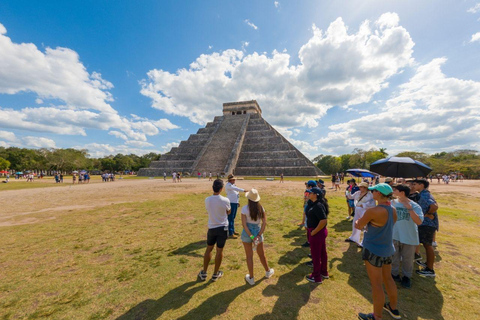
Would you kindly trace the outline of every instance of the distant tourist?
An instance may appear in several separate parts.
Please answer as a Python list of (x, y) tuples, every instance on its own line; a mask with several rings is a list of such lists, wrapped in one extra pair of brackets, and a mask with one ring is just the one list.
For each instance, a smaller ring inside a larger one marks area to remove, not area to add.
[(215, 244), (217, 247), (216, 252), (214, 273), (212, 277), (212, 281), (216, 281), (225, 274), (219, 270), (220, 268), (223, 257), (223, 251), (228, 235), (228, 225), (229, 223), (227, 218), (231, 211), (230, 201), (219, 193), (223, 190), (224, 184), (222, 180), (217, 179), (213, 183), (213, 195), (206, 198), (205, 200), (205, 204), (208, 215), (207, 247), (204, 256), (204, 265), (198, 276), (201, 281), (205, 281), (207, 277), (207, 271)]
[[(396, 319), (402, 318), (397, 308), (397, 287), (391, 275), (392, 269), (392, 261), (394, 252), (393, 239), (393, 227), (397, 219), (396, 211), (389, 203), (392, 197), (393, 190), (390, 185), (384, 183), (380, 183), (368, 189), (372, 191), (373, 197), (377, 202), (377, 206), (366, 211), (363, 217), (356, 222), (356, 228), (360, 230), (366, 227), (363, 243), (362, 258), (365, 262), (366, 270), (372, 286), (373, 306), (374, 312), (369, 314), (358, 313), (359, 319), (369, 320), (382, 319), (382, 309), (385, 309), (390, 315)], [(385, 296), (382, 284), (383, 282), (389, 298), (389, 302), (385, 304)]]
[(424, 263), (419, 260), (415, 261), (424, 269), (415, 271), (421, 276), (426, 277), (435, 277), (434, 264), (435, 255), (433, 245), (435, 233), (439, 229), (438, 214), (437, 216), (438, 205), (434, 198), (428, 190), (429, 182), (424, 179), (418, 179), (413, 182), (414, 189), (419, 192), (418, 199), (419, 197), (418, 203), (422, 209), (424, 217), (422, 224), (418, 227), (419, 237), (419, 242), (424, 246), (426, 253), (426, 263)]
[(75, 184), (77, 179), (75, 172), (72, 177), (73, 184)]
[(166, 181), (166, 177), (167, 177), (166, 171), (164, 171), (163, 174), (164, 181)]
[(386, 181), (384, 182), (392, 187), (394, 183), (393, 179), (390, 177), (388, 177), (384, 180)]
[(331, 189), (334, 189), (335, 187), (336, 175), (334, 174), (332, 174), (331, 177), (332, 186)]
[[(423, 220), (423, 213), (421, 207), (416, 203), (408, 198), (411, 189), (406, 185), (397, 185), (393, 187), (393, 193), (396, 199), (392, 201), (392, 206), (397, 210), (397, 220), (394, 226), (393, 232), (393, 236), (395, 251), (392, 264), (392, 276), (394, 280), (400, 282), (403, 288), (410, 288), (413, 269), (415, 250), (419, 244), (418, 231), (417, 225), (421, 224)], [(403, 277), (400, 277), (400, 265), (401, 263)]]
[(172, 178), (174, 183), (178, 182), (177, 181), (177, 173), (174, 171), (172, 174)]
[(209, 175), (209, 181), (210, 181), (214, 180), (212, 178), (212, 173), (210, 170)]
[(355, 215), (355, 204), (354, 199), (350, 199), (347, 194), (354, 194), (358, 191), (360, 190), (356, 183), (355, 179), (352, 179), (347, 181), (348, 185), (345, 193), (348, 210), (348, 214), (346, 218), (348, 220)]
[(229, 237), (236, 239), (239, 234), (238, 232), (235, 232), (235, 226), (234, 224), (237, 211), (239, 204), (239, 192), (246, 192), (246, 190), (240, 188), (235, 185), (236, 177), (231, 173), (228, 177), (228, 181), (225, 187), (226, 193), (231, 205), (231, 212), (228, 217), (228, 225)]
[(270, 278), (274, 273), (274, 269), (269, 268), (267, 260), (265, 255), (263, 243), (264, 239), (263, 235), (266, 227), (267, 222), (265, 210), (260, 203), (260, 197), (256, 189), (252, 189), (245, 194), (248, 199), (248, 204), (243, 207), (241, 211), (243, 230), (241, 235), (241, 239), (243, 243), (246, 255), (247, 267), (249, 272), (245, 277), (246, 282), (251, 285), (255, 285), (253, 265), (253, 251), (256, 251), (265, 270), (265, 277)]
[(347, 195), (348, 199), (354, 201), (355, 210), (354, 211), (354, 218), (352, 222), (352, 235), (344, 241), (348, 242), (352, 242), (357, 244), (357, 246), (362, 247), (362, 243), (360, 239), (362, 234), (363, 234), (363, 230), (359, 230), (355, 227), (356, 221), (363, 217), (366, 210), (370, 208), (375, 207), (375, 201), (372, 194), (368, 189), (369, 185), (366, 181), (359, 184), (359, 190), (353, 193), (353, 195), (350, 191)]
[(313, 272), (305, 277), (309, 282), (322, 283), (323, 279), (329, 279), (328, 266), (328, 260), (326, 246), (326, 238), (328, 234), (327, 227), (327, 217), (329, 213), (329, 208), (328, 203), (322, 192), (318, 187), (316, 187), (309, 189), (309, 200), (305, 209), (306, 215), (308, 235), (312, 260), (308, 265), (313, 267)]
[(337, 175), (336, 174), (335, 181), (335, 191), (340, 190), (340, 177)]
[(280, 183), (284, 183), (284, 177), (283, 173), (281, 173), (280, 178)]

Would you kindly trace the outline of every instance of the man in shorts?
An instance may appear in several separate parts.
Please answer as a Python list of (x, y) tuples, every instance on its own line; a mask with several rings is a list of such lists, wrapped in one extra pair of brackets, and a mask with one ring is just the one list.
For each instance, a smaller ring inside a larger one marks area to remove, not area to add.
[(435, 233), (438, 229), (439, 225), (437, 212), (438, 208), (438, 205), (428, 189), (430, 183), (424, 179), (418, 179), (413, 182), (413, 186), (416, 191), (419, 192), (418, 197), (418, 203), (422, 209), (424, 215), (424, 219), (421, 225), (418, 226), (419, 242), (424, 246), (426, 253), (426, 264), (417, 259), (416, 263), (425, 268), (421, 270), (417, 270), (416, 273), (424, 277), (435, 277), (434, 266), (435, 252), (432, 244)]
[(212, 281), (216, 281), (223, 276), (223, 272), (219, 270), (223, 257), (223, 249), (228, 237), (228, 218), (227, 218), (231, 211), (230, 201), (225, 197), (219, 194), (223, 191), (224, 184), (222, 180), (218, 179), (213, 182), (213, 195), (206, 198), (205, 200), (205, 204), (208, 214), (208, 222), (207, 247), (204, 256), (204, 266), (198, 275), (198, 276), (201, 281), (205, 281), (207, 277), (207, 271), (211, 258), (213, 249), (215, 245), (217, 246), (215, 260), (215, 266), (214, 273), (212, 277)]

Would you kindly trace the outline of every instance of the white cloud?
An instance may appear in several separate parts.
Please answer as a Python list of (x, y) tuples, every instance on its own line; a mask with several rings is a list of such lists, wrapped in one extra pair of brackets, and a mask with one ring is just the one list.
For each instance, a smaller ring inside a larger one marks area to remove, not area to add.
[(446, 58), (439, 58), (419, 67), (410, 81), (400, 86), (400, 91), (385, 102), (384, 106), (376, 112), (351, 121), (328, 127), (331, 131), (326, 138), (320, 139), (317, 143), (319, 148), (337, 154), (350, 152), (356, 147), (366, 149), (373, 147), (386, 147), (389, 153), (393, 154), (400, 151), (410, 150), (414, 151), (431, 152), (440, 150), (471, 149), (478, 149), (480, 145), (480, 109), (478, 105), (480, 98), (480, 82), (447, 77), (441, 70), (441, 66), (446, 62)]
[(280, 4), (278, 1), (274, 1), (274, 4), (275, 8), (279, 8)]
[(161, 147), (162, 152), (165, 153), (170, 151), (173, 147), (177, 147), (179, 146), (179, 142), (171, 142)]
[(245, 51), (246, 51), (246, 49), (249, 45), (250, 43), (246, 41), (242, 41), (242, 50)]
[[(109, 102), (114, 100), (109, 90), (113, 89), (113, 84), (102, 78), (101, 74), (96, 71), (89, 73), (81, 62), (77, 53), (71, 49), (58, 47), (54, 49), (47, 47), (43, 53), (33, 43), (14, 43), (6, 34), (6, 28), (0, 23), (0, 94), (18, 94), (22, 92), (33, 92), (38, 96), (35, 100), (36, 104), (43, 104), (45, 100), (53, 100), (49, 107), (27, 107), (20, 109), (11, 109), (0, 106), (0, 127), (37, 132), (46, 132), (71, 135), (86, 135), (86, 129), (113, 130), (115, 136), (130, 140), (146, 141), (148, 136), (156, 135), (161, 130), (168, 130), (179, 127), (164, 119), (157, 120), (128, 118), (119, 115)], [(40, 140), (43, 145), (52, 145), (50, 141)]]
[(126, 155), (129, 154), (143, 155), (152, 152), (158, 153), (158, 150), (154, 149), (148, 149), (138, 148), (127, 145), (118, 145), (114, 146), (109, 144), (90, 143), (82, 146), (75, 146), (74, 149), (87, 149), (90, 156), (94, 158), (99, 158), (111, 155), (122, 154)]
[(467, 12), (472, 13), (478, 13), (476, 12), (480, 11), (480, 3), (477, 3), (476, 5), (468, 9)]
[(154, 145), (150, 143), (142, 141), (137, 141), (129, 140), (131, 141), (126, 141), (125, 144), (130, 146), (135, 146), (140, 148), (149, 147), (153, 147)]
[(476, 32), (478, 33), (473, 34), (471, 38), (470, 42), (480, 41), (480, 32)]
[(27, 136), (22, 139), (27, 147), (40, 148), (56, 148), (56, 143), (51, 139), (41, 137)]
[(124, 140), (128, 140), (128, 137), (124, 134), (118, 131), (111, 131), (107, 133), (110, 135), (112, 135), (116, 137)]
[(262, 107), (264, 117), (275, 126), (288, 128), (302, 126), (314, 127), (318, 125), (318, 120), (333, 106), (348, 106), (371, 101), (373, 95), (388, 86), (388, 79), (413, 63), (412, 53), (414, 44), (407, 30), (398, 25), (398, 15), (390, 13), (383, 15), (374, 23), (365, 20), (356, 33), (348, 33), (346, 26), (341, 18), (334, 21), (325, 32), (313, 27), (313, 35), (306, 44), (302, 46), (298, 54), (300, 62), (297, 66), (290, 64), (290, 54), (274, 51), (271, 55), (255, 53), (245, 55), (242, 51), (230, 49), (219, 53), (203, 54), (192, 63), (188, 69), (181, 69), (174, 73), (155, 69), (148, 72), (148, 79), (143, 80), (141, 93), (152, 99), (152, 106), (169, 114), (187, 117), (194, 123), (203, 124), (212, 120), (214, 116), (221, 114), (222, 103), (226, 102), (256, 99)]
[(259, 29), (258, 28), (255, 24), (249, 21), (249, 19), (245, 19), (244, 21), (247, 25), (251, 27), (255, 30)]
[(7, 141), (1, 141), (1, 146), (8, 147), (12, 146), (19, 147), (48, 148), (56, 148), (55, 142), (51, 139), (41, 137), (27, 136), (19, 138), (12, 132), (4, 131), (0, 131), (0, 138)]

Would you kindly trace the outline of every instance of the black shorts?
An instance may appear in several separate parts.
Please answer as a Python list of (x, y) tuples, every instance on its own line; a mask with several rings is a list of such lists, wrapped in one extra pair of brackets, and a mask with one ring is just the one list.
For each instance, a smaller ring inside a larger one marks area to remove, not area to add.
[(435, 227), (427, 226), (419, 226), (418, 228), (419, 242), (425, 245), (432, 245), (433, 239), (436, 229)]
[(367, 261), (372, 265), (379, 268), (383, 266), (383, 265), (387, 265), (392, 264), (392, 260), (393, 256), (385, 257), (381, 257), (376, 255), (372, 253), (367, 249), (363, 247), (362, 254), (362, 260), (366, 260)]
[(209, 246), (213, 246), (216, 244), (218, 248), (223, 248), (225, 245), (226, 241), (228, 237), (228, 226), (220, 226), (222, 227), (213, 228), (208, 230), (207, 237), (207, 245)]

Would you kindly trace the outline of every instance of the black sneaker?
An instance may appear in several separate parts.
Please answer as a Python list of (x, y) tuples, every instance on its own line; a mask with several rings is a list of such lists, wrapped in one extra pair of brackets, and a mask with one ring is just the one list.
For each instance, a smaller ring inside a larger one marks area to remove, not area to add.
[(360, 313), (358, 315), (358, 319), (363, 320), (376, 320), (373, 314), (373, 313), (368, 314)]
[(392, 273), (392, 276), (393, 280), (397, 282), (401, 282), (401, 278), (400, 275), (393, 275)]
[(416, 273), (421, 276), (424, 277), (434, 277), (436, 276), (434, 270), (432, 270), (427, 267), (425, 267), (425, 268), (421, 270), (417, 270)]
[(315, 283), (322, 284), (322, 281), (315, 281), (314, 277), (310, 276), (312, 275), (307, 275), (306, 277), (307, 281)]
[(347, 238), (346, 240), (345, 238), (345, 242), (353, 242), (351, 243), (355, 242), (349, 238)]
[(401, 285), (403, 288), (407, 288), (407, 289), (411, 288), (411, 279), (405, 276), (404, 275), (401, 281)]
[(385, 310), (395, 319), (401, 319), (401, 316), (398, 310), (396, 309), (392, 309), (389, 303), (385, 303), (383, 309)]
[(309, 261), (305, 263), (306, 265), (307, 266), (313, 268), (313, 261)]
[(312, 258), (312, 256), (309, 252), (308, 257), (311, 258)]
[(207, 277), (207, 273), (204, 271), (202, 269), (198, 275), (198, 277), (201, 281), (205, 281)]
[(223, 271), (219, 271), (215, 274), (213, 274), (212, 279), (212, 281), (216, 281), (224, 275)]
[(419, 261), (422, 260), (422, 256), (420, 254), (416, 253), (414, 255), (414, 259), (415, 261)]
[(304, 247), (310, 247), (310, 243), (308, 241), (306, 242), (300, 246)]
[(426, 263), (419, 260), (416, 260), (415, 263), (420, 266), (420, 267), (425, 268), (427, 267)]

